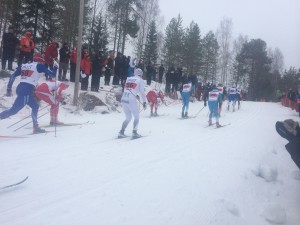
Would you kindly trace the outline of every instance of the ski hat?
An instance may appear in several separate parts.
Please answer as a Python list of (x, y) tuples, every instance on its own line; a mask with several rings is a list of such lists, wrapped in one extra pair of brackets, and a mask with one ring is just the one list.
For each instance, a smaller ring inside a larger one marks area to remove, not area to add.
[(140, 68), (136, 68), (134, 71), (134, 75), (137, 76), (142, 77), (143, 76), (143, 72)]
[(32, 35), (31, 32), (28, 31), (24, 34), (27, 36), (31, 36)]
[(45, 63), (45, 60), (43, 55), (39, 53), (35, 53), (33, 57), (33, 61), (40, 63)]
[(287, 131), (295, 136), (297, 135), (297, 127), (299, 127), (299, 123), (292, 120), (293, 119), (287, 119), (289, 120), (285, 120), (283, 123), (283, 125)]

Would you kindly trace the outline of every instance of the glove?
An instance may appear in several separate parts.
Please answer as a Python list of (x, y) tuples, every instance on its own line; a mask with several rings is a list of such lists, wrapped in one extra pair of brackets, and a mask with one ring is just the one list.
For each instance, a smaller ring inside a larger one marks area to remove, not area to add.
[(86, 77), (86, 74), (83, 72), (81, 72), (81, 77), (84, 78)]
[(61, 105), (66, 105), (67, 104), (64, 100), (63, 102), (62, 100)]
[(147, 106), (146, 102), (144, 102), (143, 105), (143, 109), (146, 110)]
[(59, 63), (55, 60), (53, 60), (53, 63), (54, 67), (60, 68), (59, 67)]
[(11, 89), (7, 89), (6, 96), (11, 97), (12, 95), (12, 90)]
[(207, 105), (206, 100), (204, 103), (204, 107), (208, 106)]

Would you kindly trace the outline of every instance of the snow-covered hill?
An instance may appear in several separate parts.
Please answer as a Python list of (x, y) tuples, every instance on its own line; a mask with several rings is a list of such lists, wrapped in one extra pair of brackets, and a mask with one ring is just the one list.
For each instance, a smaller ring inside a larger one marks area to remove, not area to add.
[[(208, 118), (208, 108), (203, 109), (196, 118), (180, 120), (181, 102), (174, 102), (167, 107), (163, 105), (159, 110), (160, 117), (149, 118), (149, 109), (142, 111), (139, 132), (146, 137), (137, 140), (123, 139), (115, 139), (125, 116), (117, 111), (106, 114), (102, 114), (96, 111), (88, 112), (71, 113), (70, 106), (60, 110), (60, 119), (66, 123), (90, 121), (82, 126), (58, 127), (56, 137), (54, 132), (36, 135), (25, 135), (31, 133), (30, 127), (13, 132), (14, 127), (7, 129), (8, 126), (28, 115), (31, 110), (25, 109), (10, 119), (0, 121), (0, 135), (23, 135), (27, 138), (0, 139), (0, 187), (16, 182), (29, 175), (29, 180), (17, 187), (0, 191), (0, 225), (7, 225), (231, 225), (258, 225), (277, 224), (298, 225), (300, 220), (300, 173), (283, 146), (287, 143), (275, 131), (275, 122), (289, 118), (298, 120), (296, 113), (275, 103), (242, 102), (242, 108), (234, 113), (224, 110), (220, 120), (221, 124), (231, 124), (223, 128), (206, 127)], [(203, 102), (190, 103), (189, 115), (195, 115), (203, 106)], [(13, 98), (1, 97), (0, 102), (9, 107)], [(40, 125), (47, 125), (49, 121), (48, 115), (40, 118)], [(5, 93), (5, 80), (0, 80), (1, 96)], [(132, 124), (130, 124), (126, 133), (131, 134)], [(45, 128), (50, 131), (55, 128)]]

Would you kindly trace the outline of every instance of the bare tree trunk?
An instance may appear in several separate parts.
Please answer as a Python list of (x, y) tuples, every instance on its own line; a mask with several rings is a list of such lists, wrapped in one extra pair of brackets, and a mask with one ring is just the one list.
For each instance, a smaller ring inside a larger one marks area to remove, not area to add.
[(116, 51), (116, 44), (117, 40), (118, 28), (119, 14), (119, 8), (117, 14), (117, 19), (115, 27), (114, 42), (114, 47), (113, 48), (115, 54)]

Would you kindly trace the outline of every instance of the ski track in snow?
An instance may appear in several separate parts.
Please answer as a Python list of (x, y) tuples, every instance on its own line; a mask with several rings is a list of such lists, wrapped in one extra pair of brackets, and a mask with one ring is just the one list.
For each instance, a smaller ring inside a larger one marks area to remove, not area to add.
[[(284, 147), (286, 142), (275, 132), (275, 122), (289, 118), (298, 119), (291, 111), (273, 103), (265, 103), (243, 102), (242, 108), (233, 112), (227, 110), (224, 103), (220, 124), (232, 124), (221, 129), (205, 128), (208, 120), (208, 106), (195, 118), (187, 120), (178, 120), (181, 110), (181, 104), (160, 107), (159, 112), (168, 116), (149, 118), (149, 109), (142, 111), (139, 132), (147, 137), (135, 140), (123, 139), (115, 139), (124, 118), (124, 114), (114, 113), (104, 115), (84, 112), (80, 115), (71, 115), (65, 110), (61, 109), (60, 116), (64, 122), (96, 121), (94, 125), (85, 125), (81, 127), (59, 127), (56, 138), (52, 132), (45, 135), (32, 135), (25, 139), (1, 140), (0, 177), (1, 184), (12, 183), (20, 178), (28, 175), (29, 179), (24, 184), (0, 193), (0, 225), (52, 225), (56, 224), (71, 225), (183, 225), (265, 225), (273, 223), (296, 225), (300, 221), (299, 181), (294, 173), (297, 169)], [(26, 109), (11, 119), (1, 121), (1, 133), (15, 136), (16, 132), (11, 133), (6, 127), (29, 113)], [(203, 102), (190, 103), (189, 115), (195, 115), (203, 106)], [(269, 168), (274, 168), (278, 173), (275, 179), (267, 179)], [(47, 124), (49, 118), (40, 118), (40, 124)], [(132, 121), (125, 133), (131, 135)], [(267, 177), (256, 175), (259, 168)], [(22, 129), (17, 134), (27, 134), (28, 130)], [(279, 212), (277, 217), (271, 216), (272, 212)]]

